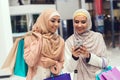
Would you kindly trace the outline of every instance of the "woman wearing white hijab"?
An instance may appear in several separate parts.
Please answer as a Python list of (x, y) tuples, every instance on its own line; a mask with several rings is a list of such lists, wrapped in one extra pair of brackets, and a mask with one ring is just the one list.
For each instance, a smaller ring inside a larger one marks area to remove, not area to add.
[(74, 72), (74, 70), (77, 70), (78, 74), (77, 72), (77, 80), (95, 80), (95, 76), (97, 71), (101, 69), (103, 67), (102, 62), (103, 64), (103, 58), (105, 62), (105, 65), (108, 65), (108, 59), (106, 47), (102, 34), (98, 33), (99, 32), (94, 32), (90, 30), (92, 26), (91, 19), (90, 15), (88, 11), (84, 9), (79, 9), (75, 11), (73, 15), (73, 22), (74, 30), (74, 34), (72, 35), (66, 40), (65, 45), (65, 62), (63, 71), (68, 72)]

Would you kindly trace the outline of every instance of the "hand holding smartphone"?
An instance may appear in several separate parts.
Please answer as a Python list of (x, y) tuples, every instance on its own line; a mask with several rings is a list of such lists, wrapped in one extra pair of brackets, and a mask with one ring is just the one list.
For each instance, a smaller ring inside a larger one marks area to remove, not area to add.
[(79, 49), (80, 46), (83, 45), (83, 44), (82, 40), (76, 40), (74, 43), (74, 45), (76, 49), (75, 50)]

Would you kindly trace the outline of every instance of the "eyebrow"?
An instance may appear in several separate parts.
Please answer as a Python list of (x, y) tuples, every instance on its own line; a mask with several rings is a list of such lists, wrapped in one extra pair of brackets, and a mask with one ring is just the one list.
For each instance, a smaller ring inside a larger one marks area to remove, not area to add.
[(88, 21), (86, 20), (75, 20), (74, 18), (74, 21)]
[(52, 18), (49, 20), (62, 20), (60, 19)]

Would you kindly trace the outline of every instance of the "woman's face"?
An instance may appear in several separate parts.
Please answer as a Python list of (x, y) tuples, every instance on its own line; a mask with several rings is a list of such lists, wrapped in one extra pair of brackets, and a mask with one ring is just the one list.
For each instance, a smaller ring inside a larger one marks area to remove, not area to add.
[(55, 33), (58, 28), (60, 24), (60, 17), (58, 16), (55, 16), (51, 17), (48, 21), (48, 27), (47, 28), (49, 32), (54, 33)]
[(74, 23), (73, 21), (75, 31), (79, 34), (84, 33), (86, 30), (88, 26), (87, 19), (87, 17), (80, 15), (78, 17), (77, 15), (74, 19)]

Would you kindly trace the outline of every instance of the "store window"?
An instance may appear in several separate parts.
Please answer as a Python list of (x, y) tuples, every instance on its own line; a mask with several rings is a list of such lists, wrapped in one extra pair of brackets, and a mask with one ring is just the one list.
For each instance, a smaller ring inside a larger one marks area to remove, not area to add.
[(37, 19), (39, 16), (39, 14), (33, 14), (33, 22), (35, 23)]
[(30, 25), (29, 27), (31, 28), (28, 30), (32, 30), (32, 27), (36, 21), (39, 16), (39, 14), (33, 14), (32, 17), (32, 19), (30, 23), (29, 21)]
[(12, 33), (16, 33), (27, 32), (27, 22), (26, 15), (20, 15), (18, 16), (11, 16), (11, 20), (12, 28)]

